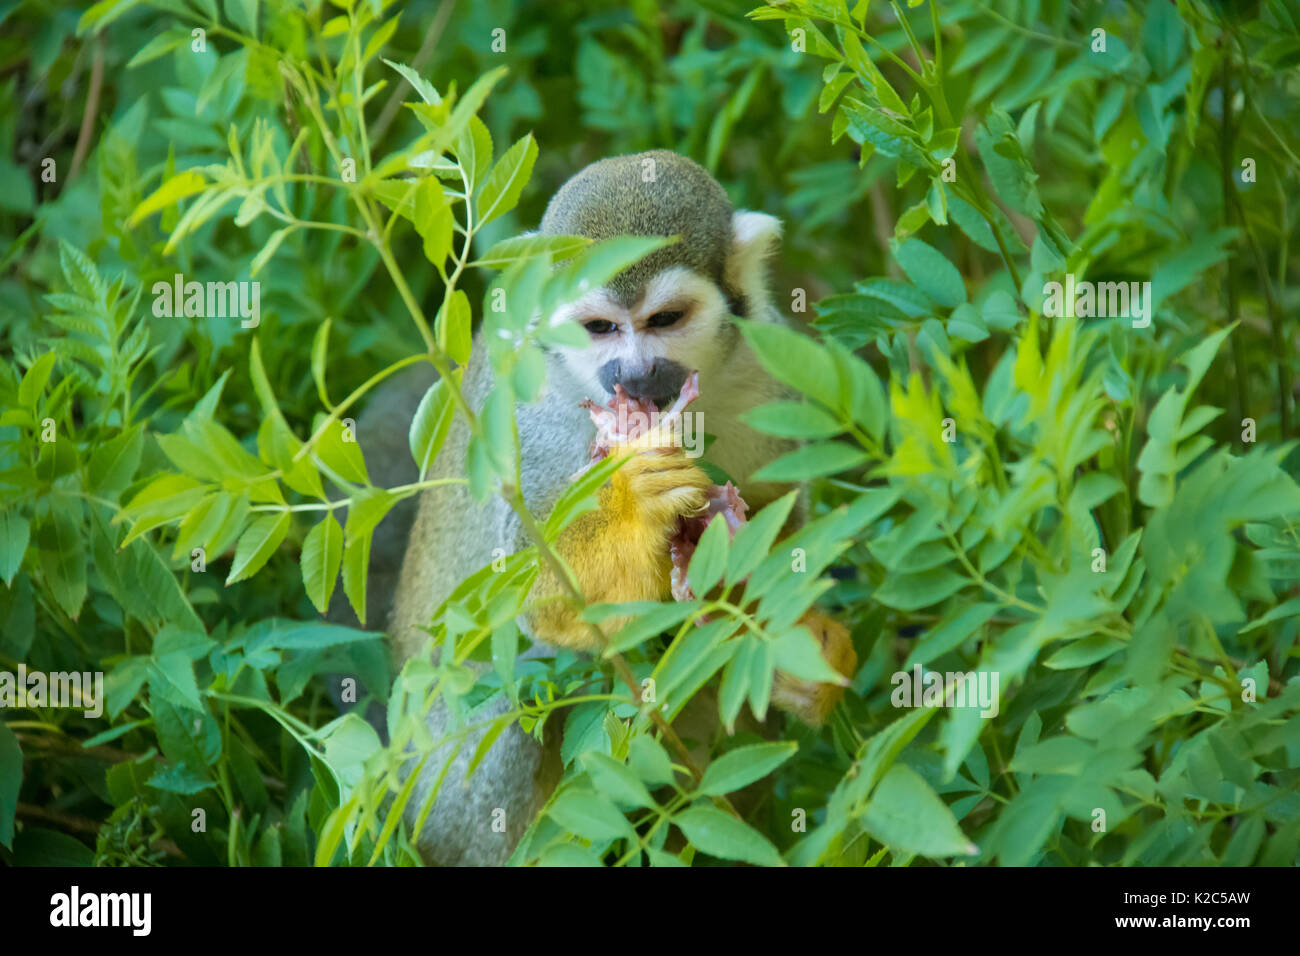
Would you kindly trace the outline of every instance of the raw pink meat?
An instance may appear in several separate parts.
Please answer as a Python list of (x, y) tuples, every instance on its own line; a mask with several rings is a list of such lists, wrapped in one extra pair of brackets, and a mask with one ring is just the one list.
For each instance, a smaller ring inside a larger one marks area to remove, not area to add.
[[(689, 404), (699, 396), (698, 372), (692, 372), (683, 385), (680, 394), (668, 410), (660, 414), (652, 402), (632, 396), (620, 385), (616, 385), (614, 398), (604, 406), (589, 400), (582, 403), (591, 416), (597, 433), (591, 447), (591, 464), (604, 459), (613, 447), (626, 444), (645, 444), (647, 448), (672, 444), (673, 429)], [(682, 601), (695, 599), (686, 573), (701, 536), (711, 521), (721, 515), (732, 537), (745, 522), (748, 507), (735, 486), (728, 482), (723, 486), (711, 485), (707, 506), (700, 514), (680, 517), (670, 545), (672, 562), (671, 587), (674, 599)], [(652, 421), (658, 434), (650, 436)]]

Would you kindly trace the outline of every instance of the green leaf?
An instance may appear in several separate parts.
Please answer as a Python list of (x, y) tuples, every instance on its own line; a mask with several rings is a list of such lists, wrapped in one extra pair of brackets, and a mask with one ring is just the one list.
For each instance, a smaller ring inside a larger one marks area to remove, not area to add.
[(366, 604), (371, 535), (368, 533), (358, 539), (348, 541), (345, 547), (342, 564), (342, 571), (344, 592), (362, 626), (366, 624)]
[(935, 858), (974, 854), (979, 851), (963, 834), (951, 811), (920, 775), (904, 764), (894, 764), (875, 789), (862, 820), (864, 827), (878, 840), (894, 849)]
[[(664, 631), (678, 626), (693, 613), (699, 610), (698, 602), (673, 602), (650, 606), (651, 610), (632, 619), (616, 634), (611, 637), (606, 656), (621, 652), (635, 646), (645, 640)], [(594, 617), (589, 610), (583, 617), (590, 618)]]
[(760, 744), (738, 748), (727, 753), (709, 764), (699, 787), (699, 793), (712, 796), (720, 795), (736, 791), (766, 776), (795, 754), (799, 748), (796, 742), (785, 742)]
[(549, 254), (554, 261), (564, 261), (591, 245), (591, 240), (581, 236), (531, 234), (501, 240), (493, 245), (479, 258), (471, 262), (471, 266), (501, 269), (532, 258)]
[(158, 58), (170, 52), (182, 44), (190, 42), (191, 38), (190, 31), (175, 27), (153, 37), (127, 62), (126, 69), (130, 69)]
[(766, 465), (753, 475), (753, 481), (778, 482), (795, 482), (839, 473), (859, 467), (869, 461), (870, 457), (865, 451), (842, 442), (820, 442), (803, 447)]
[(422, 77), (411, 68), (403, 64), (394, 62), (385, 58), (383, 62), (402, 76), (411, 86), (421, 98), (424, 103), (436, 106), (442, 104), (442, 99), (430, 82)]
[[(542, 313), (552, 312), (557, 307), (573, 300), (591, 288), (605, 285), (610, 278), (659, 249), (676, 243), (679, 239), (669, 236), (619, 236), (590, 245), (557, 270), (547, 279), (540, 305)], [(578, 334), (580, 341), (585, 344), (590, 339), (580, 327), (570, 324)]]
[(286, 536), (290, 526), (290, 516), (288, 511), (278, 511), (255, 520), (240, 537), (231, 569), (225, 583), (228, 585), (252, 576), (267, 562)]
[(84, 544), (82, 503), (76, 499), (56, 499), (51, 522), (42, 527), (38, 536), (41, 569), (47, 584), (60, 608), (74, 621), (78, 618), (87, 595), (86, 560)]
[(327, 317), (319, 326), (313, 340), (311, 356), (311, 366), (313, 378), (316, 385), (318, 396), (325, 407), (332, 409), (333, 405), (328, 396), (325, 379), (329, 337), (332, 320)]
[[(365, 484), (370, 483), (362, 452), (354, 431), (346, 430), (342, 421), (335, 419), (329, 423), (315, 447), (315, 452), (328, 468), (347, 481)], [(317, 415), (313, 423), (313, 433), (320, 429), (325, 416)]]
[(47, 352), (36, 359), (24, 375), (19, 385), (17, 396), (19, 405), (25, 408), (34, 409), (39, 398), (43, 393), (57, 359), (57, 354), (53, 352)]
[[(65, 833), (28, 824), (15, 838), (12, 865), (19, 867), (92, 867), (95, 863), (95, 853), (85, 843)], [(132, 6), (131, 2), (119, 4), (122, 8)], [(87, 14), (94, 12), (94, 7)]]
[(456, 137), (452, 147), (470, 185), (471, 192), (481, 183), (491, 164), (493, 156), (493, 142), (488, 128), (478, 116), (471, 116), (465, 128)]
[(530, 132), (508, 149), (489, 173), (483, 185), (478, 201), (476, 225), (484, 225), (513, 209), (517, 205), (521, 192), (531, 176), (539, 148)]
[(299, 227), (295, 225), (290, 225), (279, 229), (272, 233), (250, 264), (250, 277), (255, 278), (273, 256), (285, 239)]
[(335, 587), (341, 564), (343, 532), (338, 522), (330, 513), (311, 530), (304, 541), (301, 554), (301, 565), (304, 585), (309, 598), (320, 613), (326, 614)]
[(153, 213), (175, 204), (182, 199), (205, 190), (209, 184), (199, 173), (193, 170), (187, 170), (173, 176), (152, 194), (138, 205), (127, 220), (127, 228), (133, 228), (142, 220)]
[(435, 329), (437, 342), (458, 365), (463, 366), (469, 361), (472, 344), (472, 312), (467, 293), (457, 288), (445, 302), (435, 321)]
[(1076, 641), (1060, 649), (1043, 662), (1044, 667), (1056, 670), (1064, 670), (1088, 666), (1112, 655), (1124, 647), (1126, 642), (1112, 636), (1098, 634)]
[(1015, 328), (1020, 321), (1020, 316), (1015, 300), (1009, 293), (999, 290), (989, 295), (982, 306), (981, 315), (984, 322), (987, 326), (1001, 330), (1008, 331)]
[(1007, 205), (1031, 219), (1037, 220), (1043, 215), (1043, 207), (1035, 184), (1038, 178), (1024, 154), (1009, 117), (1002, 109), (993, 107), (984, 124), (976, 132), (976, 142), (981, 159), (997, 194)]
[(999, 605), (990, 603), (981, 603), (962, 608), (953, 609), (933, 628), (925, 633), (907, 657), (904, 667), (906, 671), (916, 664), (927, 664), (958, 646), (977, 629), (987, 622), (998, 611)]
[(730, 537), (727, 522), (719, 516), (711, 520), (702, 536), (690, 561), (688, 569), (688, 579), (692, 589), (698, 597), (704, 597), (721, 579), (727, 563), (728, 549)]
[(696, 848), (719, 859), (734, 860), (765, 866), (783, 866), (784, 862), (775, 847), (762, 835), (747, 824), (711, 806), (697, 805), (675, 815), (673, 821)]
[(976, 208), (957, 196), (948, 195), (948, 213), (950, 218), (968, 238), (978, 246), (990, 252), (998, 253), (999, 249), (995, 236), (987, 220)]
[(451, 209), (440, 182), (433, 176), (425, 176), (415, 189), (413, 222), (416, 230), (423, 240), (423, 251), (429, 262), (441, 269), (452, 247), (454, 219)]
[(417, 467), (418, 482), (425, 479), (449, 432), (455, 409), (450, 392), (445, 381), (439, 380), (426, 391), (411, 422), (408, 438), (410, 450)]
[(222, 755), (222, 739), (219, 725), (206, 707), (198, 711), (177, 708), (162, 696), (150, 700), (159, 747), (169, 760), (186, 764), (194, 771), (201, 772), (206, 767), (215, 765)]
[(547, 518), (543, 531), (548, 544), (553, 542), (570, 522), (579, 515), (597, 506), (596, 497), (599, 490), (627, 459), (613, 456), (605, 458), (585, 472), (577, 479), (569, 484)]
[(0, 579), (4, 580), (6, 586), (11, 586), (14, 578), (22, 563), (30, 538), (30, 523), (23, 517), (12, 511), (0, 512)]
[(968, 303), (961, 303), (953, 312), (947, 325), (946, 330), (949, 336), (970, 342), (979, 342), (989, 338), (989, 332), (986, 324), (980, 312)]
[(377, 632), (368, 632), (320, 621), (295, 621), (276, 618), (260, 620), (245, 633), (244, 640), (249, 655), (274, 650), (315, 650), (350, 643), (379, 640), (383, 635)]
[(960, 272), (940, 252), (921, 240), (913, 238), (896, 245), (893, 250), (896, 260), (912, 282), (938, 304), (952, 309), (966, 301), (965, 286)]
[(874, 594), (875, 600), (897, 610), (912, 611), (938, 604), (970, 583), (968, 579), (944, 566), (918, 573), (890, 575), (885, 582)]
[(740, 420), (750, 427), (762, 432), (783, 437), (803, 439), (828, 438), (840, 434), (846, 427), (834, 416), (817, 405), (797, 402), (771, 402), (745, 411), (740, 416)]
[(748, 576), (767, 555), (784, 525), (794, 505), (799, 492), (793, 491), (762, 508), (754, 518), (741, 526), (732, 541), (728, 559), (727, 580), (737, 584)]
[(658, 786), (671, 784), (675, 778), (670, 759), (662, 746), (652, 737), (646, 734), (640, 734), (632, 739), (629, 745), (629, 765), (637, 774), (640, 779), (651, 785)]
[(165, 700), (193, 711), (204, 710), (200, 699), (190, 653), (183, 649), (162, 654), (152, 659), (149, 681), (151, 703), (155, 698)]
[(540, 867), (575, 868), (579, 867), (598, 868), (603, 867), (603, 863), (595, 854), (584, 848), (573, 844), (563, 843), (556, 843), (546, 848), (536, 863)]
[(128, 486), (133, 479), (141, 461), (144, 444), (144, 434), (142, 426), (133, 426), (99, 447), (90, 455), (87, 472), (95, 477), (97, 494), (116, 494)]
[(841, 110), (847, 115), (849, 136), (856, 142), (868, 144), (883, 156), (899, 159), (911, 167), (924, 168), (927, 164), (925, 157), (917, 143), (917, 134), (882, 111), (851, 97), (846, 97)]
[(596, 793), (575, 788), (567, 790), (556, 799), (547, 812), (549, 816), (571, 833), (597, 842), (630, 836), (633, 832), (630, 824), (611, 802)]
[(14, 824), (19, 794), (23, 779), (23, 757), (21, 748), (16, 737), (4, 722), (0, 721), (0, 843), (12, 850), (14, 835)]
[(648, 808), (655, 806), (655, 802), (633, 770), (604, 753), (593, 751), (581, 755), (581, 762), (601, 794), (620, 803), (638, 807)]
[(225, 0), (224, 4), (226, 15), (233, 24), (255, 38), (257, 34), (258, 0)]
[(800, 678), (821, 682), (841, 682), (844, 678), (830, 666), (823, 654), (819, 643), (805, 626), (795, 626), (784, 632), (774, 641), (765, 644), (771, 648), (773, 661), (779, 669)]
[(828, 408), (836, 408), (839, 400), (838, 377), (831, 354), (814, 340), (782, 325), (752, 321), (744, 321), (739, 324), (750, 347), (765, 369), (776, 378), (820, 402)]

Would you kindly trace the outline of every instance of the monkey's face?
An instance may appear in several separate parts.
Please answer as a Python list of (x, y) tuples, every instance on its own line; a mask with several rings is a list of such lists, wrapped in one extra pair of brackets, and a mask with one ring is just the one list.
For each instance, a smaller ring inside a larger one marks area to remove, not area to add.
[(673, 402), (690, 372), (697, 369), (706, 384), (729, 357), (737, 335), (726, 297), (715, 283), (684, 267), (674, 266), (652, 276), (629, 306), (607, 287), (594, 290), (553, 314), (552, 322), (573, 321), (585, 329), (589, 337), (588, 347), (558, 349), (560, 360), (576, 382), (587, 391), (579, 398), (612, 395), (615, 384), (620, 384), (632, 395), (653, 401), (661, 407)]

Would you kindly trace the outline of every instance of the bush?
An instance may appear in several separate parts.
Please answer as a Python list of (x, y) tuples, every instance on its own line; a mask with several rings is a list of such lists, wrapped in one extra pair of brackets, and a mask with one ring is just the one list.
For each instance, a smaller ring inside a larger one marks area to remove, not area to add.
[[(418, 862), (405, 823), (404, 746), (430, 750), (419, 715), (441, 694), (473, 729), (476, 703), (506, 695), (486, 742), (514, 722), (535, 735), (560, 724), (565, 777), (515, 855), (520, 863), (692, 863), (1295, 864), (1300, 831), (1293, 795), (1300, 772), (1300, 489), (1294, 480), (1295, 254), (1300, 4), (1030, 2), (878, 4), (793, 0), (752, 10), (730, 0), (631, 5), (475, 6), (348, 4), (102, 1), (79, 15), (70, 4), (10, 12), (4, 44), (5, 261), (0, 378), (0, 663), (6, 671), (104, 673), (104, 694), (67, 709), (15, 697), (0, 727), (0, 856), (11, 863), (392, 864)], [(539, 395), (543, 348), (573, 335), (530, 318), (641, 258), (653, 241), (525, 237), (553, 188), (586, 161), (661, 145), (695, 156), (725, 181), (734, 202), (789, 219), (774, 299), (809, 333), (746, 325), (754, 353), (803, 400), (752, 412), (755, 427), (807, 441), (755, 477), (812, 484), (813, 515), (796, 537), (775, 541), (781, 513), (753, 522), (738, 546), (710, 536), (692, 571), (726, 583), (717, 598), (643, 608), (600, 655), (522, 661), (516, 624), (540, 560), (610, 471), (590, 471), (540, 524), (533, 548), (471, 574), (430, 624), (443, 662), (393, 669), (381, 633), (321, 621), (337, 588), (369, 627), (364, 571), (377, 521), (420, 489), (455, 414), (471, 423), (470, 489), (521, 508), (512, 407)], [(795, 622), (816, 600), (851, 628), (861, 667), (824, 731), (784, 721), (777, 741), (739, 733), (720, 743), (703, 778), (673, 780), (679, 753), (615, 673), (655, 679), (660, 709), (671, 716), (710, 687), (727, 726), (746, 709), (766, 717), (775, 668), (812, 672), (820, 662)], [(440, 371), (410, 429), (419, 482), (376, 487), (353, 437), (354, 417), (374, 387), (409, 364)], [(387, 713), (388, 747), (357, 713), (334, 716), (323, 674), (351, 673)], [(463, 405), (458, 372), (474, 347), (488, 349), (498, 385), (482, 416)], [(763, 777), (771, 786), (742, 821), (728, 797)], [(942, 696), (965, 673), (965, 707)]]

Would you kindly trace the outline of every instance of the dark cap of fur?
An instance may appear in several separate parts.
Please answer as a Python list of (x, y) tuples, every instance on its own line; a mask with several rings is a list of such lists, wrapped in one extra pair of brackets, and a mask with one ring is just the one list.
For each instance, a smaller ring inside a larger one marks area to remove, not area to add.
[[(666, 268), (684, 265), (724, 287), (724, 269), (731, 238), (732, 207), (722, 187), (700, 164), (668, 150), (656, 150), (614, 157), (592, 163), (565, 183), (552, 198), (541, 221), (540, 233), (551, 235), (579, 235), (598, 241), (621, 235), (654, 236), (680, 236), (680, 242), (654, 252), (610, 281), (609, 288), (624, 306), (631, 306), (640, 298), (649, 279)], [(646, 182), (646, 170), (651, 167), (652, 160), (654, 181)]]

